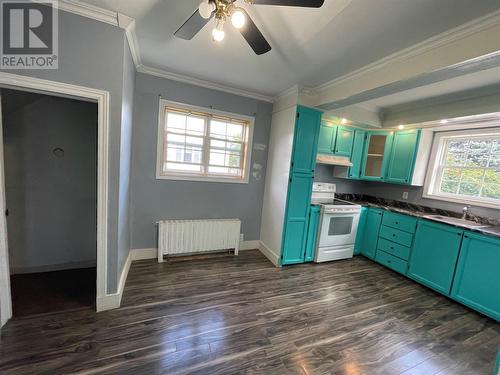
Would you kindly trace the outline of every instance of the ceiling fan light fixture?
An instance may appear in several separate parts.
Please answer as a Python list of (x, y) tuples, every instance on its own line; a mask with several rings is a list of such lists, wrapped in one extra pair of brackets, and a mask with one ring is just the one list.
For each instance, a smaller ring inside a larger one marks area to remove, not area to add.
[(245, 25), (246, 21), (246, 17), (244, 11), (240, 8), (235, 8), (232, 13), (231, 16), (231, 22), (233, 26), (237, 29), (241, 29)]
[(214, 11), (215, 11), (216, 7), (215, 3), (209, 0), (203, 0), (200, 4), (198, 8), (201, 17), (205, 19), (209, 19)]
[(217, 42), (221, 42), (224, 38), (225, 37), (225, 33), (223, 29), (224, 27), (224, 21), (221, 19), (217, 19), (216, 22), (216, 27), (212, 30), (212, 34), (213, 40)]

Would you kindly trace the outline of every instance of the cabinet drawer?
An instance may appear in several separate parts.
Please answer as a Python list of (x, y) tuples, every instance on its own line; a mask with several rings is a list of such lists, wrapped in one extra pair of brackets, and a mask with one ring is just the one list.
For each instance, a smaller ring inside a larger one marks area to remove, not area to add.
[(411, 247), (413, 236), (412, 234), (401, 230), (386, 226), (387, 225), (382, 225), (380, 231), (380, 237), (384, 238), (402, 245), (409, 247)]
[(391, 212), (385, 212), (383, 218), (382, 224), (387, 226), (408, 232), (413, 234), (415, 233), (417, 220), (416, 218), (409, 216), (395, 213)]
[(385, 266), (391, 269), (404, 275), (406, 275), (408, 268), (408, 262), (405, 261), (387, 253), (381, 250), (378, 250), (376, 256), (376, 261)]
[(404, 260), (408, 260), (409, 258), (410, 252), (410, 248), (406, 246), (381, 238), (380, 238), (378, 242), (378, 249), (395, 256)]

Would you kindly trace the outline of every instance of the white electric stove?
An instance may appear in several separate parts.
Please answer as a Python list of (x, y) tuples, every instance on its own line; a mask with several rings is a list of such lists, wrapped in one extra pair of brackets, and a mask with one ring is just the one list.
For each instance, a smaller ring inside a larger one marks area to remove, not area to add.
[(353, 203), (335, 198), (336, 186), (335, 184), (317, 182), (313, 184), (313, 189), (311, 203), (321, 206), (321, 212), (317, 247), (314, 260), (316, 262), (323, 262), (351, 258), (353, 255), (355, 239), (361, 210), (361, 206)]

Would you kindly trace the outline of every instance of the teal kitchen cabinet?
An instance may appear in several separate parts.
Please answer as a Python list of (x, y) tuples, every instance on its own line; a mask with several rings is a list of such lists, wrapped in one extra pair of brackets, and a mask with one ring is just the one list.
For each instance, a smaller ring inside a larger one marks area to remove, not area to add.
[(356, 236), (354, 248), (354, 255), (358, 255), (361, 253), (361, 249), (366, 225), (366, 219), (369, 208), (363, 206), (361, 209), (359, 222), (357, 231)]
[(305, 262), (311, 262), (313, 261), (316, 248), (319, 222), (320, 216), (320, 210), (321, 212), (320, 206), (314, 205), (310, 207), (310, 214), (308, 230), (307, 234), (307, 238), (305, 254)]
[(400, 131), (394, 133), (392, 145), (388, 162), (385, 181), (390, 183), (407, 184), (411, 183), (421, 130), (414, 130)]
[(337, 127), (331, 123), (323, 121), (321, 124), (320, 129), (318, 142), (318, 146), (317, 153), (324, 154), (333, 155), (334, 149), (335, 139), (337, 131)]
[(485, 314), (500, 322), (500, 239), (471, 232), (465, 232), (452, 289), (451, 293), (451, 297), (459, 302)]
[(433, 289), (446, 295), (450, 294), (451, 288), (464, 231), (455, 227), (424, 220), (420, 220), (418, 223), (413, 246), (410, 258), (408, 276), (417, 281)]
[(297, 110), (296, 120), (294, 132), (294, 140), (291, 164), (283, 231), (282, 236), (281, 263), (283, 265), (303, 263), (305, 259), (305, 253), (309, 223), (310, 203), (316, 158), (317, 149), (322, 113), (316, 110), (299, 106)]
[(361, 179), (375, 181), (384, 181), (392, 143), (393, 136), (393, 132), (379, 131), (372, 131), (367, 133), (367, 135), (364, 147), (363, 158), (361, 173)]
[(315, 168), (320, 124), (322, 113), (316, 110), (299, 106), (297, 110), (297, 114), (294, 132), (294, 141), (292, 155), (292, 163), (291, 167), (292, 173), (313, 173)]
[(364, 222), (364, 226), (361, 238), (359, 240), (359, 245), (360, 253), (365, 256), (371, 259), (374, 259), (376, 254), (379, 232), (382, 220), (383, 211), (379, 209), (375, 208), (367, 208), (366, 215)]
[(361, 170), (363, 161), (363, 157), (364, 147), (366, 135), (366, 131), (355, 129), (352, 150), (351, 161), (353, 165), (349, 168), (348, 172), (347, 177), (351, 179), (359, 179), (361, 175)]
[(348, 127), (341, 126), (337, 128), (337, 132), (335, 141), (334, 152), (335, 155), (343, 156), (351, 158), (352, 152), (355, 133), (355, 129)]

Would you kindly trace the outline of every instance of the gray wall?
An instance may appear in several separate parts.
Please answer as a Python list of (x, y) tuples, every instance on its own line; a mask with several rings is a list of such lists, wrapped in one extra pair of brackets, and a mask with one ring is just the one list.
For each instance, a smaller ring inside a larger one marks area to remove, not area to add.
[[(315, 181), (336, 183), (338, 193), (348, 193), (365, 194), (383, 198), (407, 202), (435, 208), (453, 211), (461, 213), (464, 206), (464, 203), (456, 203), (424, 198), (422, 197), (423, 191), (423, 187), (407, 186), (377, 182), (357, 181), (333, 177), (333, 166), (317, 165), (315, 173)], [(470, 212), (475, 215), (500, 219), (500, 210), (476, 206), (472, 206)], [(408, 192), (408, 199), (404, 201), (402, 197), (403, 192)]]
[(242, 184), (156, 180), (155, 176), (156, 162), (157, 126), (159, 97), (183, 103), (246, 115), (255, 116), (255, 124), (253, 144), (268, 144), (272, 111), (272, 104), (199, 87), (137, 73), (136, 82), (133, 146), (132, 191), (132, 248), (152, 248), (157, 246), (155, 222), (161, 219), (218, 218), (227, 218), (236, 217), (242, 219), (242, 230), (246, 240), (259, 240), (260, 224), (265, 176), (265, 167), (267, 159), (267, 148), (263, 151), (253, 149), (251, 163), (260, 163), (263, 167), (260, 179), (250, 176), (249, 184)]
[[(121, 132), (120, 159), (119, 207), (118, 230), (118, 270), (122, 270), (130, 250), (130, 190), (132, 147), (133, 122), (135, 78), (136, 71), (127, 41), (124, 41), (123, 97), (122, 106)], [(116, 277), (120, 277), (119, 273)]]
[[(125, 224), (118, 221), (118, 211), (120, 176), (120, 163), (122, 100), (124, 77), (124, 30), (108, 24), (62, 11), (59, 14), (59, 68), (55, 70), (10, 70), (6, 72), (73, 84), (109, 91), (110, 95), (110, 132), (109, 139), (110, 143), (109, 156), (109, 195), (108, 202), (109, 208), (108, 231), (107, 283), (108, 293), (116, 292), (118, 281), (118, 276), (121, 272), (118, 266), (118, 227)], [(121, 249), (119, 253), (125, 253), (129, 249)]]
[[(14, 109), (11, 114), (7, 108), (3, 115), (4, 150), (6, 197), (9, 212), (8, 221), (9, 259), (12, 273), (41, 271), (49, 269), (62, 269), (82, 266), (95, 265), (96, 255), (97, 141), (97, 104), (41, 95), (37, 95), (37, 100)], [(2, 93), (2, 101), (10, 103), (12, 92), (5, 90)], [(63, 148), (64, 157), (58, 157), (53, 154), (54, 148)]]

